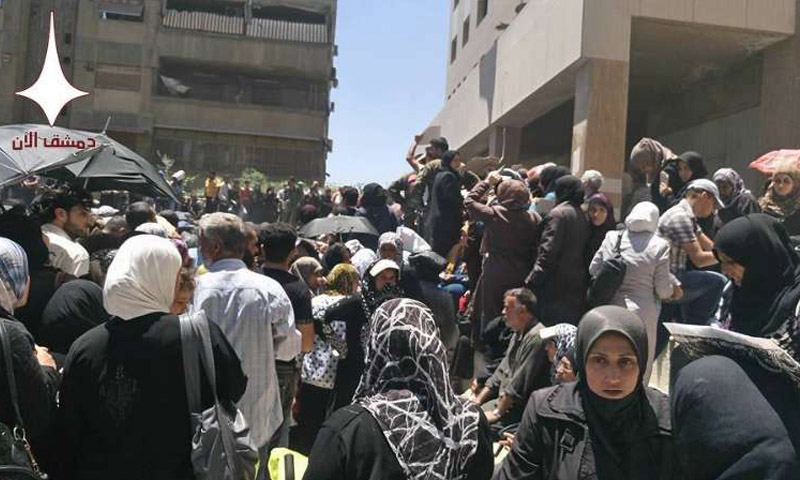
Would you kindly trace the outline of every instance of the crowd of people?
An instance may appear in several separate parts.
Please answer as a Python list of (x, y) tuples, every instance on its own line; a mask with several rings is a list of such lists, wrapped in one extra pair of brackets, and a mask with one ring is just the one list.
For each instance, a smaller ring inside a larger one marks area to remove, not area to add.
[[(248, 439), (258, 458), (257, 478), (270, 478), (269, 457), (283, 447), (308, 457), (308, 480), (447, 479), (800, 479), (800, 270), (800, 175), (796, 164), (778, 166), (759, 196), (747, 189), (739, 173), (726, 167), (709, 174), (699, 152), (676, 154), (656, 140), (644, 138), (631, 151), (628, 172), (635, 186), (620, 199), (606, 195), (601, 171), (574, 172), (554, 164), (480, 171), (466, 169), (460, 154), (438, 137), (418, 156), (413, 148), (407, 159), (412, 171), (388, 186), (309, 188), (292, 178), (279, 193), (224, 182), (211, 171), (205, 181), (205, 202), (164, 205), (144, 199), (124, 205), (99, 205), (95, 196), (70, 187), (44, 189), (0, 214), (0, 321), (11, 360), (0, 365), (0, 382), (14, 384), (0, 400), (0, 433), (23, 431), (35, 469), (55, 479), (197, 479), (193, 435), (185, 362), (202, 362), (186, 354), (184, 320), (207, 322), (215, 376), (200, 380), (200, 403), (204, 410), (217, 403), (241, 414), (250, 429)], [(740, 340), (708, 334), (673, 351), (670, 395), (650, 386), (656, 360), (669, 342), (668, 322), (708, 327)], [(307, 222), (332, 216), (363, 217), (378, 235), (335, 232), (305, 239), (297, 233)], [(178, 188), (185, 175), (172, 176)]]

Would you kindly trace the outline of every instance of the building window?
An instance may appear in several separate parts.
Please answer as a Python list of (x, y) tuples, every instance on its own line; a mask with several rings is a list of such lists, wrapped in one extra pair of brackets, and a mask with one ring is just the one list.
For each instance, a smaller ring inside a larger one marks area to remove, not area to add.
[(488, 6), (489, 0), (478, 0), (477, 24), (480, 24), (486, 16), (488, 12)]
[(141, 87), (141, 72), (139, 68), (104, 65), (99, 65), (95, 73), (95, 88), (104, 89), (130, 91), (139, 91)]
[(463, 24), (462, 35), (462, 46), (464, 46), (468, 43), (469, 39), (470, 27), (470, 17), (468, 16), (464, 22)]
[(451, 63), (452, 63), (456, 60), (457, 54), (457, 49), (458, 41), (457, 37), (454, 37), (451, 43), (450, 62)]
[(242, 71), (202, 66), (162, 59), (162, 63), (158, 73), (156, 91), (156, 95), (237, 104), (262, 105), (304, 110), (326, 111), (329, 107), (329, 88), (326, 82), (296, 77), (266, 76), (258, 76)]
[(108, 20), (119, 20), (137, 22), (143, 22), (143, 11), (144, 7), (143, 0), (99, 0), (97, 10), (101, 19)]

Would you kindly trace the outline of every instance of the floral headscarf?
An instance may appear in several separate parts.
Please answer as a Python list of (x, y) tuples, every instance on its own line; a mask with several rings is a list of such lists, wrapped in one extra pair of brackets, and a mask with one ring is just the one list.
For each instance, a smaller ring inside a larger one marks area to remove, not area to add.
[(350, 264), (337, 264), (327, 277), (327, 293), (334, 295), (349, 295), (355, 292), (359, 283), (359, 274), (354, 266)]
[(778, 195), (772, 184), (765, 195), (759, 202), (763, 212), (781, 219), (785, 218), (793, 214), (796, 210), (800, 209), (800, 172), (798, 172), (793, 162), (778, 165), (773, 175), (773, 179), (778, 175), (787, 175), (793, 180), (793, 190), (789, 195), (783, 196)]
[(552, 363), (551, 374), (551, 378), (555, 379), (555, 373), (558, 364), (563, 357), (567, 357), (570, 361), (574, 369), (575, 367), (575, 343), (577, 331), (577, 327), (573, 325), (565, 323), (561, 323), (551, 327), (556, 330), (554, 334), (550, 339), (556, 344), (556, 353)]
[(722, 198), (726, 206), (730, 206), (736, 198), (743, 194), (750, 194), (749, 190), (746, 189), (744, 181), (740, 175), (734, 170), (730, 168), (719, 168), (713, 175), (713, 180), (715, 183), (721, 181), (729, 183), (733, 188), (732, 194), (727, 198)]
[(390, 244), (394, 246), (396, 250), (396, 255), (392, 258), (402, 269), (403, 263), (403, 242), (399, 235), (394, 232), (386, 232), (379, 237), (379, 243), (377, 255), (380, 256), (380, 249), (383, 245)]
[(385, 303), (377, 310), (371, 320), (365, 346), (366, 366), (353, 400), (363, 407), (377, 420), (390, 447), (408, 478), (413, 480), (434, 479), (463, 479), (470, 473), (463, 468), (478, 449), (479, 412), (476, 407), (456, 396), (450, 383), (445, 348), (439, 337), (439, 332), (432, 313), (424, 304), (410, 299), (396, 299)]
[(23, 296), (28, 281), (29, 271), (27, 255), (22, 247), (13, 241), (6, 238), (0, 237), (0, 306), (8, 313), (13, 313), (14, 306)]

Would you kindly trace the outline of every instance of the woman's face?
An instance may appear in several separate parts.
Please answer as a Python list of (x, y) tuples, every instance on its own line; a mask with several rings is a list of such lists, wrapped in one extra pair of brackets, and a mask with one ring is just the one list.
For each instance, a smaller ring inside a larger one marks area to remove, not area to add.
[(635, 389), (638, 383), (640, 368), (635, 350), (627, 338), (617, 333), (610, 332), (603, 335), (593, 344), (586, 358), (586, 376), (587, 383), (592, 392), (605, 399), (616, 400), (624, 398), (631, 394)]
[(191, 301), (193, 294), (193, 290), (188, 290), (180, 289), (176, 294), (174, 300), (170, 309), (170, 313), (174, 315), (179, 315), (185, 313), (188, 309), (189, 304)]
[(397, 271), (390, 269), (386, 269), (381, 272), (375, 279), (375, 286), (377, 291), (383, 290), (387, 286), (392, 285), (396, 285), (397, 281)]
[(576, 375), (574, 371), (571, 363), (568, 357), (565, 356), (560, 359), (556, 368), (555, 380), (559, 383), (566, 383), (571, 382), (576, 380)]
[(772, 184), (773, 188), (779, 196), (787, 196), (791, 194), (795, 186), (793, 180), (789, 175), (783, 174), (778, 174), (773, 177)]
[(603, 206), (598, 204), (592, 204), (589, 208), (588, 212), (590, 220), (594, 226), (598, 227), (604, 224), (607, 218), (608, 213), (607, 209)]
[(550, 340), (548, 340), (545, 348), (548, 359), (552, 364), (554, 362), (555, 356), (557, 352), (557, 347), (554, 341)]
[(718, 254), (720, 262), (720, 266), (723, 273), (733, 281), (735, 285), (740, 286), (745, 272), (745, 267), (738, 263), (733, 259), (720, 250)]
[(322, 271), (317, 271), (310, 274), (308, 279), (310, 288), (314, 289), (314, 290), (322, 288), (325, 286), (325, 278), (322, 274)]
[(734, 187), (730, 182), (723, 180), (719, 180), (715, 182), (719, 190), (721, 198), (724, 200), (728, 200), (733, 194)]
[(395, 245), (391, 243), (385, 243), (380, 246), (379, 250), (379, 254), (381, 259), (392, 259), (396, 257), (397, 253), (397, 249)]
[(682, 161), (678, 161), (678, 174), (681, 180), (685, 183), (691, 180), (692, 172), (687, 162), (680, 160)]

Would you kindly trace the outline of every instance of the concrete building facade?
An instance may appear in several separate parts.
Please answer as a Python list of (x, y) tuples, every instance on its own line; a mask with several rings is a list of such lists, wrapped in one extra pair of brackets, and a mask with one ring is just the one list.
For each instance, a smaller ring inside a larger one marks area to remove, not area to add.
[(531, 166), (552, 160), (580, 172), (590, 168), (603, 171), (607, 178), (604, 189), (618, 205), (627, 186), (627, 158), (633, 145), (643, 136), (657, 138), (677, 152), (695, 150), (706, 155), (709, 170), (728, 165), (741, 171), (750, 185), (756, 186), (761, 177), (745, 166), (764, 152), (778, 148), (800, 148), (800, 39), (796, 33), (800, 9), (793, 0), (449, 0), (451, 11), (450, 44), (444, 105), (427, 130), (429, 136), (443, 135), (468, 158), (473, 155), (501, 155), (505, 146), (505, 163)]
[(175, 168), (202, 175), (210, 169), (231, 177), (252, 166), (271, 178), (282, 179), (292, 175), (305, 180), (324, 180), (327, 154), (333, 146), (328, 136), (328, 122), (331, 111), (330, 91), (337, 81), (334, 67), (336, 0), (1, 0), (0, 5), (0, 92), (0, 123), (47, 122), (36, 105), (12, 94), (35, 82), (44, 58), (50, 10), (56, 10), (56, 38), (62, 66), (72, 85), (91, 94), (73, 102), (61, 113), (57, 125), (100, 132), (111, 118), (107, 133), (153, 161), (164, 154), (176, 160)]

